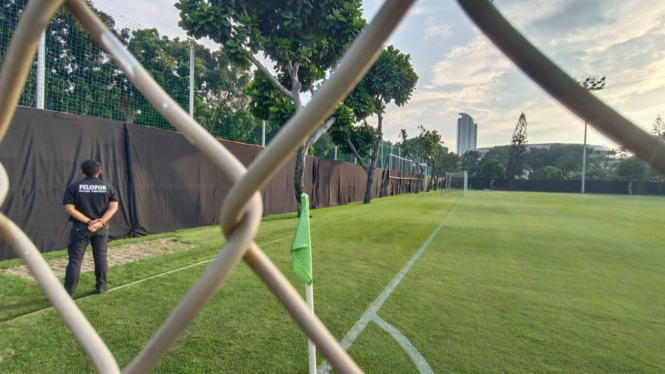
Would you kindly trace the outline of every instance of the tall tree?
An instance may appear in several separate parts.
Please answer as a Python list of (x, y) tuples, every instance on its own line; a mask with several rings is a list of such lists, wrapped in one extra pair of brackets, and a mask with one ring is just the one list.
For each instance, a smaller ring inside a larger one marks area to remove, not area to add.
[[(248, 67), (240, 67), (230, 64), (227, 56), (220, 50), (214, 52), (190, 40), (170, 39), (165, 36), (160, 36), (156, 29), (143, 29), (134, 31), (128, 42), (128, 48), (161, 86), (184, 108), (188, 107), (190, 55), (190, 47), (194, 47), (195, 79), (194, 112), (196, 120), (214, 136), (242, 142), (257, 144), (260, 140), (259, 136), (260, 122), (250, 114), (250, 98), (246, 91), (252, 77)], [(126, 121), (141, 124), (149, 124), (161, 116), (157, 111), (140, 93), (133, 85), (127, 82), (126, 96), (133, 99), (123, 101), (124, 111), (127, 117)]]
[(509, 156), (509, 150), (510, 146), (498, 146), (492, 148), (482, 156), (478, 167), (480, 171), (485, 163), (491, 159), (495, 159), (499, 161), (503, 165), (507, 164)]
[(446, 172), (443, 169), (443, 164), (445, 161), (445, 157), (448, 152), (448, 148), (443, 146), (442, 144), (437, 144), (434, 148), (430, 154), (427, 159), (428, 163), (431, 167), (432, 173), (429, 184), (426, 190), (436, 189), (439, 184), (438, 182), (441, 175)]
[(418, 126), (421, 132), (418, 136), (409, 139), (405, 129), (401, 129), (400, 137), (402, 140), (401, 145), (404, 155), (411, 159), (415, 163), (418, 170), (418, 178), (415, 193), (417, 194), (420, 190), (425, 167), (420, 162), (421, 160), (425, 160), (432, 154), (435, 149), (441, 142), (441, 137), (436, 130), (427, 130), (422, 126)]
[(546, 174), (546, 178), (549, 180), (565, 180), (567, 179), (563, 171), (562, 170), (552, 166), (547, 166), (544, 170)]
[(495, 179), (501, 179), (505, 178), (506, 170), (502, 163), (496, 159), (493, 158), (488, 160), (483, 165), (479, 172), (479, 176), (482, 178), (486, 178), (494, 180)]
[(506, 172), (507, 176), (511, 181), (511, 190), (512, 188), (512, 181), (516, 178), (521, 177), (526, 166), (525, 157), (527, 149), (526, 147), (527, 141), (527, 123), (525, 114), (521, 113), (512, 136), (509, 152), (508, 162), (506, 166)]
[(442, 142), (436, 146), (434, 151), (428, 160), (428, 162), (432, 168), (432, 176), (430, 180), (430, 188), (437, 188), (439, 184), (440, 179), (445, 176), (446, 173), (454, 173), (460, 171), (459, 164), (460, 166), (460, 160), (457, 154), (449, 151), (447, 147), (443, 146), (443, 142)]
[(616, 173), (619, 180), (632, 182), (635, 181), (646, 181), (649, 175), (649, 169), (648, 165), (641, 160), (635, 157), (627, 157), (621, 159), (618, 164), (616, 169)]
[[(325, 78), (327, 70), (333, 68), (349, 45), (365, 24), (362, 13), (360, 0), (331, 0), (320, 2), (309, 0), (280, 1), (276, 0), (255, 1), (237, 0), (181, 0), (175, 5), (181, 12), (179, 25), (195, 38), (208, 37), (221, 44), (233, 63), (243, 66), (253, 64), (267, 79), (278, 92), (288, 98), (293, 106), (293, 113), (302, 109), (301, 92), (309, 92), (314, 95), (318, 82)], [(297, 150), (294, 181), (296, 200), (300, 202), (300, 196), (304, 189), (304, 172), (306, 151), (335, 121), (329, 119)], [(274, 64), (275, 76), (254, 56), (260, 52)]]
[(479, 171), (480, 167), (480, 160), (482, 156), (480, 152), (474, 150), (470, 150), (463, 153), (460, 157), (460, 168), (465, 171), (466, 171), (469, 177), (475, 177)]
[[(383, 135), (383, 116), (387, 105), (392, 102), (399, 107), (407, 103), (410, 98), (418, 79), (410, 61), (410, 56), (402, 53), (392, 46), (388, 46), (360, 82), (345, 100), (344, 104), (353, 110), (356, 119), (360, 121), (360, 125), (337, 126), (331, 132), (334, 141), (344, 151), (352, 154), (367, 173), (367, 183), (364, 198), (364, 203), (370, 203), (376, 165), (380, 150), (380, 146)], [(376, 128), (368, 124), (367, 118), (376, 114), (377, 118)], [(367, 156), (370, 162), (364, 161)]]
[(664, 141), (665, 141), (665, 123), (660, 116), (661, 115), (658, 115), (652, 126), (652, 134)]

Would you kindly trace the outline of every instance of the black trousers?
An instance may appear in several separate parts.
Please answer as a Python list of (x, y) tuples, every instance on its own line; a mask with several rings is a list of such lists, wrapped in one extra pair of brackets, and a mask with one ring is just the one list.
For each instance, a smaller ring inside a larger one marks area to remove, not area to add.
[(64, 287), (72, 297), (79, 283), (82, 261), (88, 244), (92, 244), (95, 268), (96, 284), (97, 289), (106, 285), (107, 265), (107, 254), (109, 229), (107, 225), (93, 233), (88, 230), (86, 224), (79, 222), (75, 222), (72, 226), (68, 248), (69, 262), (66, 268), (65, 282)]

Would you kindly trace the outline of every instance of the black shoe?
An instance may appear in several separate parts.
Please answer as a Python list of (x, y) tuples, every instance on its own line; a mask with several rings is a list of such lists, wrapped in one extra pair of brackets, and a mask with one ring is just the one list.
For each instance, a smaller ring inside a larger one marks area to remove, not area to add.
[(97, 294), (102, 294), (108, 291), (109, 290), (108, 286), (104, 285), (105, 286), (98, 287), (97, 290)]

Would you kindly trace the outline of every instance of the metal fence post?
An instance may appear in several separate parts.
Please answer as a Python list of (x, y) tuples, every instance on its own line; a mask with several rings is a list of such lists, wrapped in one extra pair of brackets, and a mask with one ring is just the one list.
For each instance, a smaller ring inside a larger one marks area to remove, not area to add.
[(266, 138), (265, 133), (265, 120), (262, 120), (262, 146), (265, 147), (265, 143)]
[(392, 170), (392, 157), (391, 157), (393, 153), (393, 145), (391, 144), (390, 154), (389, 159), (389, 170)]
[(383, 158), (384, 154), (383, 150), (384, 146), (384, 143), (382, 139), (381, 141), (380, 155), (381, 163), (381, 167), (385, 169), (385, 160)]
[(189, 113), (190, 117), (194, 117), (194, 47), (190, 45), (190, 63), (189, 86)]
[(45, 105), (44, 99), (45, 97), (45, 38), (46, 32), (43, 32), (38, 47), (37, 63), (36, 86), (36, 90), (35, 105), (37, 109), (44, 109)]

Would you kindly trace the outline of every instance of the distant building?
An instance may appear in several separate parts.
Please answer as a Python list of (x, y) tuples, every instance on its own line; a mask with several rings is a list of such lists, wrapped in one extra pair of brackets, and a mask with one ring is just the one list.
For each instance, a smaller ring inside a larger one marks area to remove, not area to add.
[(477, 124), (473, 121), (472, 117), (465, 113), (458, 113), (461, 117), (458, 119), (457, 134), (457, 154), (460, 155), (469, 150), (475, 150), (477, 145)]
[[(577, 145), (582, 146), (582, 144), (572, 143), (543, 143), (541, 144), (527, 144), (527, 149), (549, 149), (553, 145), (557, 144), (566, 145)], [(607, 152), (611, 150), (605, 145), (595, 145), (587, 144), (587, 148), (595, 151), (602, 152)], [(482, 156), (494, 147), (484, 147), (482, 148), (477, 148), (476, 151), (480, 152)]]

